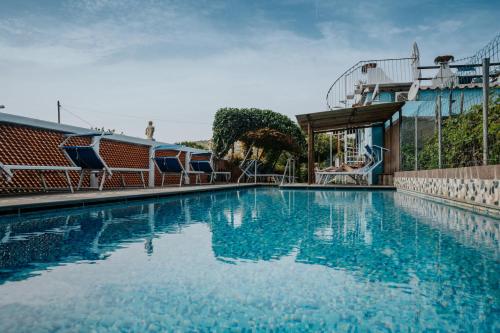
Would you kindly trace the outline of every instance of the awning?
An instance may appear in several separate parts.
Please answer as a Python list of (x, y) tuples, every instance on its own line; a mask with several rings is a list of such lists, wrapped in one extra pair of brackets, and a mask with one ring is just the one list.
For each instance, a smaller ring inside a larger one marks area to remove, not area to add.
[(359, 128), (368, 127), (383, 123), (391, 118), (393, 114), (401, 109), (405, 102), (394, 102), (390, 103), (384, 103), (348, 108), (334, 110), (307, 114), (296, 115), (296, 118), (301, 128), (307, 132), (309, 123), (315, 132), (355, 128)]

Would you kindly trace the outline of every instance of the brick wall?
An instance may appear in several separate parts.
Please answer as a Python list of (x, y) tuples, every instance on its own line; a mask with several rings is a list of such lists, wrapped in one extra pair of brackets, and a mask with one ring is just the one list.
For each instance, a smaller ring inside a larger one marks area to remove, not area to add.
[[(3, 121), (0, 125), (0, 162), (4, 164), (61, 166), (73, 166), (58, 147), (66, 138), (65, 133), (55, 130), (15, 124)], [(102, 138), (99, 145), (99, 153), (109, 167), (148, 169), (150, 164), (149, 153), (150, 147), (146, 144), (141, 144)], [(37, 171), (15, 171), (11, 182), (7, 182), (4, 178), (0, 176), (0, 195), (16, 193), (30, 193), (43, 191), (41, 179)], [(113, 177), (107, 179), (104, 187), (108, 189), (123, 187), (123, 182), (128, 186), (138, 187), (142, 186), (142, 180), (139, 173), (113, 172)], [(67, 190), (68, 186), (64, 174), (53, 172), (44, 172), (45, 180), (49, 189), (62, 189)], [(92, 142), (90, 137), (75, 137), (67, 141), (67, 145), (88, 145)], [(165, 185), (179, 185), (179, 176), (168, 176), (165, 180)], [(174, 150), (156, 151), (156, 156), (175, 156), (179, 152)], [(70, 176), (72, 184), (76, 187), (79, 179), (79, 172), (71, 171)], [(161, 175), (155, 167), (155, 186), (161, 186)], [(90, 187), (90, 178), (87, 174), (83, 182), (84, 187)], [(181, 163), (185, 166), (186, 153), (182, 152), (180, 156)], [(147, 187), (149, 172), (144, 172), (144, 179)], [(203, 175), (202, 182), (208, 182), (210, 177)], [(191, 175), (190, 183), (195, 185), (195, 177)], [(199, 156), (193, 156), (193, 160), (207, 158)], [(222, 163), (218, 169), (226, 169)]]
[[(159, 150), (155, 152), (155, 157), (161, 157), (176, 156), (179, 152), (175, 150)], [(178, 185), (180, 180), (179, 176), (173, 175), (165, 176), (165, 185), (163, 186), (170, 185)], [(161, 186), (162, 177), (157, 168), (155, 166), (155, 186)], [(186, 153), (181, 151), (179, 158), (183, 166), (185, 167)], [(205, 183), (209, 181), (209, 177), (206, 175), (201, 175), (201, 181)], [(192, 156), (191, 160), (202, 160), (207, 158), (205, 157)], [(195, 184), (195, 176), (190, 175), (190, 184)]]
[[(0, 123), (0, 162), (7, 164), (29, 165), (72, 166), (59, 147), (65, 138), (64, 133), (50, 130), (6, 123)], [(149, 146), (117, 141), (102, 138), (100, 145), (100, 153), (107, 164), (111, 167), (140, 168), (149, 169)], [(0, 194), (25, 193), (39, 192), (43, 190), (40, 175), (35, 171), (15, 171), (11, 182), (7, 182), (4, 178), (0, 176)], [(142, 186), (142, 181), (139, 174), (121, 173), (115, 172), (112, 177), (106, 181), (105, 188), (115, 188), (122, 187), (122, 174), (127, 186)], [(45, 180), (50, 189), (67, 189), (67, 182), (63, 174), (55, 172), (44, 172)], [(70, 139), (66, 144), (73, 145), (88, 145), (92, 140), (88, 137), (76, 137)], [(79, 172), (70, 172), (70, 176), (73, 186), (78, 184)], [(88, 175), (84, 180), (83, 186), (88, 187), (90, 183)], [(144, 175), (147, 186), (148, 178), (147, 171)]]
[[(0, 123), (0, 162), (7, 164), (32, 165), (49, 165), (72, 166), (58, 147), (64, 139), (63, 133), (24, 126), (5, 124)], [(15, 193), (25, 193), (41, 190), (42, 184), (38, 173), (31, 171), (16, 171), (14, 176), (11, 182), (7, 182), (3, 177), (0, 177), (0, 194)], [(49, 187), (62, 188), (67, 188), (67, 182), (62, 174), (48, 171), (45, 175), (46, 182)], [(78, 172), (70, 172), (71, 181), (76, 184), (78, 180)]]
[[(107, 139), (101, 139), (99, 148), (99, 152), (101, 156), (110, 168), (114, 167), (125, 168), (149, 169), (149, 146), (116, 141)], [(118, 188), (122, 186), (123, 180), (127, 186), (141, 187), (143, 184), (139, 173), (127, 173), (113, 172), (113, 176), (105, 182), (105, 188)], [(146, 185), (147, 187), (149, 173), (145, 171), (144, 176)]]

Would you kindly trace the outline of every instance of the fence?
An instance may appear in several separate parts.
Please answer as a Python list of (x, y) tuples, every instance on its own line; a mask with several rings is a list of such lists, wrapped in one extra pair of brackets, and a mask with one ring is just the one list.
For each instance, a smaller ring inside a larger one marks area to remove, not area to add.
[(418, 53), (412, 57), (406, 58), (371, 60), (360, 61), (343, 73), (329, 88), (326, 98), (327, 107), (331, 110), (338, 108), (347, 108), (360, 103), (361, 101), (357, 100), (356, 96), (361, 96), (363, 91), (367, 88), (372, 90), (376, 84), (382, 84), (409, 83), (413, 82), (415, 78), (416, 68), (418, 64)]
[[(500, 164), (500, 55), (499, 51), (500, 33), (485, 47), (472, 56), (460, 60), (440, 63), (436, 66), (424, 66), (418, 67), (422, 70), (421, 83), (417, 100), (407, 102), (404, 108), (401, 132), (401, 170), (419, 170), (449, 168), (494, 164)], [(425, 77), (431, 69), (438, 72), (432, 77)], [(433, 80), (431, 85), (423, 85), (429, 80)]]

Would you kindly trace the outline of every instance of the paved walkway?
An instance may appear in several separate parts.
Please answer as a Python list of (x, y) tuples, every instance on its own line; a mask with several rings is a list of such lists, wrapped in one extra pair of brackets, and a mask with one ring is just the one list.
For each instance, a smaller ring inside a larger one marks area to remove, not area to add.
[(82, 206), (107, 202), (132, 200), (137, 199), (156, 198), (173, 195), (209, 191), (230, 189), (255, 186), (255, 184), (225, 184), (221, 185), (204, 185), (196, 186), (174, 187), (139, 189), (129, 189), (125, 190), (80, 192), (72, 193), (41, 194), (22, 196), (0, 197), (0, 214), (7, 214), (18, 213), (36, 210), (48, 209), (75, 206)]

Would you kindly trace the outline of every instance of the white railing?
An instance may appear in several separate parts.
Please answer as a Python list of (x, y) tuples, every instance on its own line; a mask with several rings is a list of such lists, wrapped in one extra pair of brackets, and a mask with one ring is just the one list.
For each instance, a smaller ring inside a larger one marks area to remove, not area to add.
[(280, 186), (285, 185), (283, 184), (288, 183), (290, 184), (295, 183), (296, 177), (296, 172), (295, 174), (296, 168), (295, 158), (291, 157), (289, 158), (288, 158), (286, 163), (285, 168), (282, 179), (281, 180)]
[(258, 181), (257, 180), (257, 176), (256, 178), (258, 166), (258, 161), (256, 160), (245, 160), (240, 164), (240, 168), (242, 171), (242, 173), (238, 179), (237, 183), (240, 183), (243, 178), (247, 176), (247, 180), (249, 180), (254, 177), (254, 182)]
[(351, 107), (356, 104), (363, 104), (361, 97), (367, 88), (373, 92), (376, 86), (387, 84), (402, 83), (412, 82), (416, 79), (418, 62), (418, 53), (415, 57), (390, 59), (368, 60), (360, 61), (346, 71), (339, 77), (334, 82), (330, 87), (327, 93), (326, 99), (327, 107), (331, 110)]

